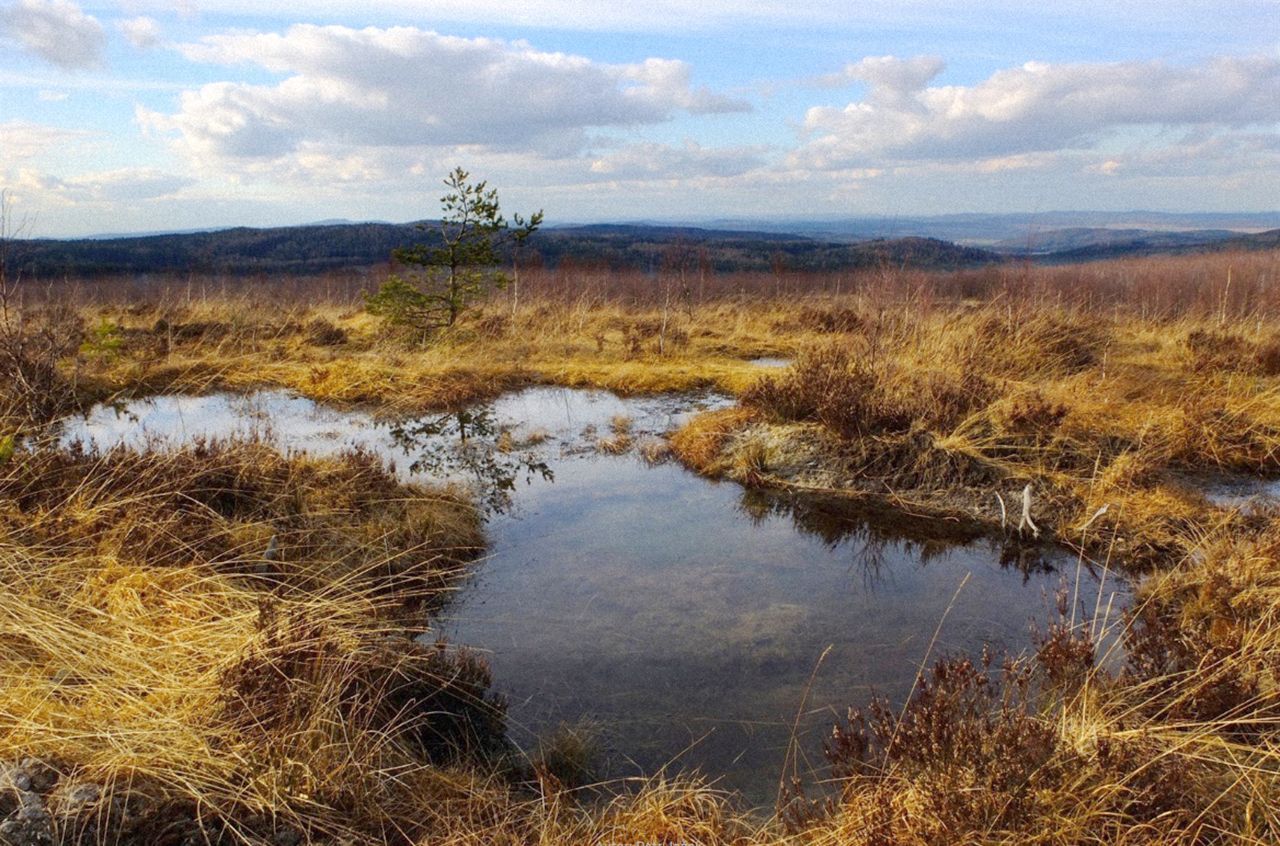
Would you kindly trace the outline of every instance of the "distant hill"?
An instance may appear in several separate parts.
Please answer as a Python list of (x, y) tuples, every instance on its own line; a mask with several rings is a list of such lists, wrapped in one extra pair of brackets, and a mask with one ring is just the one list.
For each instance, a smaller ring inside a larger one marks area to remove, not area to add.
[(408, 246), (421, 239), (421, 233), (411, 224), (325, 224), (263, 229), (239, 228), (202, 232), (75, 240), (28, 240), (13, 243), (11, 260), (33, 276), (95, 276), (147, 273), (310, 273), (386, 262), (394, 248)]
[[(965, 268), (1023, 257), (1050, 264), (1122, 257), (1224, 250), (1259, 250), (1280, 248), (1280, 228), (1245, 234), (1230, 228), (1269, 219), (1270, 215), (1202, 216), (1198, 219), (1219, 221), (1221, 227), (1184, 230), (1145, 227), (1071, 226), (1037, 228), (1022, 216), (1024, 231), (1015, 235), (1014, 216), (956, 215), (943, 218), (920, 218), (921, 231), (1004, 233), (986, 248), (915, 234), (908, 220), (897, 221), (905, 236), (856, 239), (818, 231), (819, 223), (810, 232), (663, 224), (598, 224), (544, 228), (530, 239), (524, 260), (554, 267), (569, 264), (653, 272), (672, 267), (707, 268), (717, 272), (790, 270), (835, 272), (873, 267)], [(251, 274), (302, 274), (385, 265), (396, 248), (436, 241), (435, 222), (405, 223), (327, 221), (299, 226), (261, 229), (245, 228), (71, 240), (24, 240), (11, 242), (9, 260), (33, 277), (208, 273)], [(1192, 216), (1155, 216), (1150, 225), (1161, 227), (1173, 221), (1187, 223)], [(1090, 219), (1090, 215), (1058, 213), (1038, 221)]]
[(1203, 245), (1234, 238), (1241, 233), (1220, 229), (1180, 231), (1165, 231), (1133, 228), (1073, 227), (1034, 233), (1018, 238), (1005, 239), (994, 244), (989, 248), (1002, 253), (1033, 256), (1058, 254), (1074, 250), (1139, 248), (1161, 250)]
[(1122, 212), (1100, 211), (1059, 211), (1004, 213), (970, 213), (924, 216), (877, 216), (830, 218), (782, 218), (770, 220), (728, 219), (706, 221), (694, 224), (714, 228), (750, 229), (768, 232), (787, 232), (829, 241), (856, 242), (876, 237), (891, 238), (906, 236), (931, 237), (995, 250), (1001, 242), (1023, 251), (1028, 243), (1043, 244), (1046, 235), (1062, 230), (1139, 230), (1161, 233), (1220, 231), (1243, 234), (1280, 228), (1280, 211), (1231, 213), (1175, 213), (1135, 210)]
[[(97, 276), (154, 273), (227, 273), (245, 276), (258, 273), (312, 273), (385, 264), (394, 249), (437, 240), (432, 221), (413, 224), (363, 223), (328, 223), (268, 229), (235, 228), (216, 231), (76, 240), (25, 240), (12, 242), (10, 259), (30, 276)], [(774, 269), (835, 271), (888, 265), (927, 268), (962, 268), (1000, 261), (1001, 257), (988, 251), (929, 238), (880, 239), (856, 244), (837, 243), (786, 233), (703, 229), (683, 226), (595, 225), (544, 229), (529, 240), (525, 260), (556, 266), (568, 263), (648, 271), (674, 266), (706, 266), (718, 272)]]
[[(1041, 261), (1061, 263), (1156, 255), (1177, 255), (1234, 250), (1251, 251), (1269, 250), (1280, 248), (1280, 228), (1265, 232), (1248, 234), (1214, 231), (1168, 233), (1136, 231), (1128, 233), (1113, 231), (1114, 237), (1077, 235), (1057, 238), (1059, 248), (1030, 254)], [(1045, 233), (1050, 237), (1056, 233)]]
[(786, 233), (703, 229), (692, 227), (611, 224), (552, 229), (538, 234), (531, 244), (547, 264), (558, 265), (568, 261), (654, 271), (682, 263), (692, 267), (704, 262), (716, 271), (770, 271), (779, 266), (788, 270), (834, 271), (891, 265), (938, 269), (954, 269), (1003, 261), (1001, 257), (989, 251), (929, 238), (878, 239), (854, 244), (837, 243)]

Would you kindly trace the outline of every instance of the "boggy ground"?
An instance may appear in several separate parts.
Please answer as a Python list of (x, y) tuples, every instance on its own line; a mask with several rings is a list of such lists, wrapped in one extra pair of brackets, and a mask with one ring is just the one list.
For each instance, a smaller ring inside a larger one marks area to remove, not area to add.
[[(1202, 485), (1225, 474), (1275, 475), (1280, 434), (1280, 302), (1274, 254), (930, 276), (890, 272), (856, 280), (731, 280), (700, 294), (660, 278), (648, 294), (533, 279), (518, 309), (498, 297), (423, 345), (374, 323), (355, 303), (285, 301), (256, 294), (194, 299), (160, 289), (126, 297), (29, 298), (0, 343), (6, 378), (0, 385), (0, 639), (0, 836), (13, 842), (494, 843), (1269, 843), (1280, 839), (1277, 673), (1280, 669), (1280, 513), (1214, 507)], [(749, 816), (706, 784), (685, 778), (589, 788), (589, 753), (570, 736), (528, 761), (507, 750), (483, 663), (463, 649), (410, 643), (481, 542), (478, 513), (454, 492), (403, 486), (364, 455), (323, 461), (275, 455), (258, 443), (209, 444), (175, 453), (67, 451), (38, 437), (41, 421), (111, 395), (281, 385), (318, 399), (369, 403), (388, 413), (457, 404), (535, 381), (636, 392), (715, 387), (738, 396), (738, 406), (695, 419), (672, 443), (691, 468), (753, 484), (865, 497), (931, 518), (1016, 533), (1026, 486), (1040, 534), (1101, 561), (1148, 572), (1124, 626), (1124, 666), (1100, 670), (1099, 642), (1069, 591), (1029, 659), (954, 655), (935, 664), (902, 710), (861, 702), (827, 742), (832, 784), (784, 783), (775, 818)], [(795, 357), (793, 367), (769, 375), (745, 362), (758, 354)]]

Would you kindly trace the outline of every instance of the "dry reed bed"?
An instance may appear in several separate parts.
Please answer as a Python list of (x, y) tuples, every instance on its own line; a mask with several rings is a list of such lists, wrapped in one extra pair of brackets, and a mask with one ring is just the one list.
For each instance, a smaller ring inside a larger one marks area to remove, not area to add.
[[(518, 311), (495, 299), (423, 350), (381, 330), (351, 302), (303, 303), (300, 288), (265, 305), (259, 292), (187, 298), (153, 291), (72, 311), (30, 298), (21, 341), (7, 340), (6, 364), (24, 377), (0, 388), (5, 426), (14, 434), (77, 404), (120, 393), (279, 384), (319, 399), (375, 402), (388, 410), (448, 405), (537, 381), (643, 391), (715, 386), (741, 395), (739, 407), (696, 419), (674, 442), (691, 467), (756, 483), (839, 488), (991, 524), (1000, 492), (1016, 525), (1023, 485), (1034, 486), (1033, 517), (1046, 534), (1102, 558), (1154, 568), (1123, 628), (1124, 666), (1100, 670), (1103, 644), (1087, 600), (1066, 595), (1033, 656), (1017, 662), (951, 656), (935, 665), (905, 709), (863, 708), (830, 736), (831, 784), (787, 786), (777, 818), (760, 823), (705, 786), (683, 779), (582, 794), (546, 768), (507, 756), (483, 666), (466, 653), (407, 645), (405, 598), (385, 588), (389, 574), (425, 573), (410, 593), (431, 600), (477, 543), (475, 514), (451, 494), (401, 488), (361, 455), (325, 463), (273, 455), (259, 444), (211, 445), (172, 455), (118, 451), (101, 457), (30, 446), (0, 452), (0, 638), (0, 761), (39, 755), (61, 773), (40, 801), (67, 842), (201, 842), (867, 844), (1038, 843), (1267, 843), (1277, 841), (1280, 515), (1212, 508), (1194, 476), (1224, 472), (1275, 473), (1280, 432), (1275, 254), (1040, 268), (1011, 267), (954, 275), (894, 273), (821, 280), (822, 295), (795, 296), (798, 279), (719, 280), (692, 297), (627, 276), (610, 289), (605, 274), (531, 274)], [(764, 381), (743, 359), (762, 354), (798, 355), (797, 366)], [(104, 785), (105, 795), (84, 801), (83, 784)], [(17, 794), (0, 784), (0, 811)]]

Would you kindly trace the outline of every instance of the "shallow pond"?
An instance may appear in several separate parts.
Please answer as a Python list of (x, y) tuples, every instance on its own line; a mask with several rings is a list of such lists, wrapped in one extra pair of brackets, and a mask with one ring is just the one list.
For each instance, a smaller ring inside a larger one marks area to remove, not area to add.
[(695, 767), (758, 804), (771, 804), (793, 735), (802, 772), (821, 764), (821, 738), (849, 705), (863, 705), (873, 693), (904, 701), (921, 663), (946, 652), (979, 651), (984, 643), (1019, 651), (1031, 644), (1030, 620), (1047, 618), (1053, 592), (1065, 582), (1088, 608), (1106, 607), (1120, 586), (1114, 575), (1090, 572), (1068, 557), (1014, 561), (990, 540), (921, 540), (935, 528), (874, 519), (830, 502), (783, 499), (703, 479), (672, 463), (651, 464), (635, 453), (661, 456), (658, 437), (696, 409), (726, 404), (724, 397), (622, 399), (602, 392), (533, 387), (460, 414), (387, 424), (361, 412), (331, 409), (276, 391), (245, 396), (163, 397), (95, 411), (66, 425), (64, 437), (108, 445), (254, 432), (287, 448), (326, 452), (357, 446), (381, 453), (408, 479), (442, 475), (472, 481), (489, 507), (490, 553), (439, 623), (451, 639), (491, 652), (495, 686), (509, 698), (512, 739), (528, 749), (562, 723), (589, 725), (606, 755), (603, 777)]

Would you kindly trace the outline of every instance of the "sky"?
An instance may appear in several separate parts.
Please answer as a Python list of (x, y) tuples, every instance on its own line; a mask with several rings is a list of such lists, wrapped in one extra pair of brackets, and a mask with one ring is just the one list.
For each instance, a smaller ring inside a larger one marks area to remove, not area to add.
[(10, 234), (53, 237), (242, 225), (270, 227), (335, 219), (409, 221), (438, 215), (443, 176), (459, 165), (498, 190), (507, 213), (545, 210), (547, 223), (880, 216), (1066, 210), (1275, 211), (1280, 204), (1280, 0), (985, 0), (727, 0), (621, 2), (554, 0), (321, 0), (289, 5), (249, 0), (0, 0), (0, 182)]

